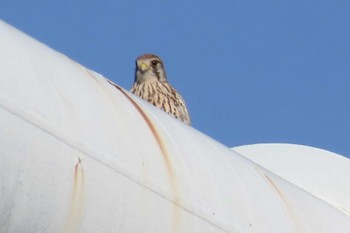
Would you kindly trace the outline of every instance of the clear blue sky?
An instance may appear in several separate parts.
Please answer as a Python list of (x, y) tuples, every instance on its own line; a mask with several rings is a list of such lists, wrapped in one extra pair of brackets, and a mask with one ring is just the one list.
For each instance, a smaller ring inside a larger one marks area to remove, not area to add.
[(134, 78), (134, 59), (142, 53), (154, 53), (163, 58), (169, 80), (186, 100), (194, 127), (228, 146), (237, 146), (246, 144), (272, 142), (282, 142), (302, 144), (326, 149), (350, 157), (350, 0), (327, 1), (323, 0), (264, 1), (260, 0), (249, 1), (219, 0), (144, 0), (110, 1), (96, 0), (27, 1), (5, 0), (1, 2), (0, 15), (3, 20), (80, 63), (100, 73), (128, 90), (131, 86)]

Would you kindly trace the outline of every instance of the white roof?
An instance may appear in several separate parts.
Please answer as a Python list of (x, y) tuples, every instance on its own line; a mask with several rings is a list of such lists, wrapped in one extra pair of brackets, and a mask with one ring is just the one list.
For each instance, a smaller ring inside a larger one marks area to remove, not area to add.
[(0, 188), (0, 232), (153, 232), (257, 232), (261, 233), (286, 232), (324, 233), (329, 232), (348, 233), (350, 228), (349, 217), (342, 212), (217, 142), (209, 137), (182, 123), (111, 83), (103, 77), (45, 46), (4, 23), (0, 22)]

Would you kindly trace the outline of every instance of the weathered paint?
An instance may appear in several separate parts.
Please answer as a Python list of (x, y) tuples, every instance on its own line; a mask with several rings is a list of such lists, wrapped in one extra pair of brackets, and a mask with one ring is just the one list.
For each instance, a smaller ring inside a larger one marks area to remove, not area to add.
[(170, 180), (174, 187), (175, 189), (176, 187), (176, 180), (175, 182), (176, 177), (175, 173), (174, 168), (171, 162), (171, 158), (169, 153), (164, 142), (163, 143), (162, 137), (156, 128), (155, 124), (152, 121), (147, 115), (143, 109), (121, 88), (110, 81), (109, 82), (110, 84), (117, 88), (120, 92), (124, 94), (124, 95), (137, 110), (140, 114), (144, 120), (146, 124), (147, 124), (155, 139), (156, 140), (162, 155), (163, 155), (164, 161), (167, 168), (168, 173)]
[(288, 217), (293, 223), (291, 225), (294, 227), (293, 232), (297, 232), (296, 233), (299, 231), (298, 226), (298, 221), (295, 221), (296, 217), (293, 210), (292, 209), (289, 205), (287, 200), (284, 196), (283, 193), (273, 181), (268, 175), (269, 174), (264, 174), (265, 179), (266, 179), (268, 184), (271, 185), (272, 189), (275, 190), (276, 193), (278, 197), (281, 201), (281, 204), (285, 210), (286, 213)]
[[(326, 203), (303, 191), (194, 129), (183, 124), (145, 102), (129, 94), (120, 87), (116, 90), (105, 78), (92, 72), (1, 22), (0, 25), (0, 121), (1, 125), (0, 138), (0, 216), (10, 220), (0, 223), (0, 232), (85, 232), (180, 232), (184, 233), (201, 232), (215, 233), (224, 232), (257, 232), (262, 233), (285, 232), (298, 229), (298, 233), (348, 233), (350, 228), (349, 217)], [(293, 215), (286, 214), (286, 208), (292, 209)], [(79, 162), (76, 151), (83, 160)], [(255, 172), (258, 166), (262, 173)], [(268, 174), (268, 178), (261, 174)]]
[(303, 145), (276, 143), (264, 143), (237, 147), (232, 149), (236, 151), (287, 180), (307, 192), (319, 198), (342, 211), (350, 216), (350, 164), (350, 160), (344, 156), (328, 151)]
[(82, 159), (78, 156), (78, 160), (74, 168), (74, 174), (73, 189), (70, 206), (67, 216), (67, 218), (64, 232), (67, 233), (71, 233), (80, 232), (79, 229), (81, 223), (83, 211), (84, 193), (84, 170), (82, 166)]
[(159, 148), (164, 159), (165, 164), (167, 169), (170, 182), (172, 187), (173, 201), (178, 205), (174, 205), (173, 212), (173, 223), (172, 232), (176, 233), (177, 232), (181, 232), (181, 211), (179, 211), (179, 207), (181, 204), (181, 200), (179, 195), (180, 193), (178, 182), (176, 175), (175, 169), (171, 161), (171, 156), (162, 137), (157, 129), (155, 124), (140, 106), (121, 88), (117, 85), (110, 81), (108, 82), (119, 90), (130, 102), (137, 110), (140, 114), (149, 128), (158, 144)]

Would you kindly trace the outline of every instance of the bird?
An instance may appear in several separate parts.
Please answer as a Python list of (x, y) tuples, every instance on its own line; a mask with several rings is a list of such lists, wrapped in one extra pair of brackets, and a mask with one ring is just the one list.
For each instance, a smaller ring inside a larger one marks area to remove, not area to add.
[(152, 104), (158, 108), (178, 119), (185, 123), (185, 124), (190, 125), (191, 123), (190, 117), (184, 100), (180, 94), (169, 84), (166, 74), (164, 64), (161, 58), (156, 55), (152, 54), (145, 54), (138, 57), (135, 62), (136, 64), (134, 84), (132, 85), (131, 92)]

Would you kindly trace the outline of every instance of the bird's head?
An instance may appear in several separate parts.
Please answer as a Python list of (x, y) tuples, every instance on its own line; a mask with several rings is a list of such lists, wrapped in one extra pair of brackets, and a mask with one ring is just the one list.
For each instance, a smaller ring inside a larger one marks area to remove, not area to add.
[(158, 56), (151, 54), (146, 54), (141, 56), (136, 59), (135, 81), (136, 82), (140, 83), (147, 82), (159, 81), (163, 82), (167, 81), (164, 66), (162, 61)]

